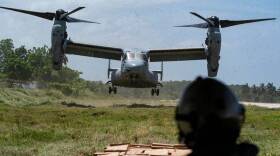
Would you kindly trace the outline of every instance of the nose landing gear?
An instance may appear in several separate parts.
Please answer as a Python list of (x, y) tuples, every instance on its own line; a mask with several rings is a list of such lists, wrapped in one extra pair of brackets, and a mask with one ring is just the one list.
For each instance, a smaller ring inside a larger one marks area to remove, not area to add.
[(113, 94), (111, 93), (117, 94), (117, 88), (113, 86), (111, 87), (110, 85), (109, 90), (109, 94)]
[(160, 90), (157, 88), (153, 88), (151, 91), (151, 95), (153, 96), (157, 95), (155, 96), (159, 96)]

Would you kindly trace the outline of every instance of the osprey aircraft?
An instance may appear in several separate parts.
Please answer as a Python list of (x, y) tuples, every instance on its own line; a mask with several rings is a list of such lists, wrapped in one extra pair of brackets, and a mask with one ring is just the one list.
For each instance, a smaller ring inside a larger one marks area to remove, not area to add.
[[(68, 36), (66, 23), (82, 22), (87, 23), (94, 23), (98, 24), (100, 23), (70, 17), (70, 15), (86, 7), (80, 7), (69, 12), (60, 9), (55, 12), (38, 12), (18, 9), (5, 7), (0, 7), (0, 8), (10, 10), (35, 16), (49, 20), (54, 21), (51, 36), (51, 50), (54, 69), (59, 70), (61, 69), (63, 64), (67, 62), (66, 54), (77, 55), (100, 58), (107, 59), (109, 60), (108, 75), (109, 92), (116, 94), (117, 92), (117, 86), (135, 88), (151, 88), (151, 96), (159, 95), (159, 87), (163, 87), (160, 82), (163, 78), (163, 62), (168, 61), (207, 60), (208, 76), (211, 77), (216, 77), (218, 72), (221, 47), (221, 37), (220, 28), (223, 28), (241, 24), (271, 20), (275, 20), (275, 18), (244, 20), (233, 21), (231, 20), (219, 20), (219, 18), (215, 16), (209, 18), (205, 18), (197, 13), (191, 12), (195, 16), (205, 21), (206, 22), (200, 24), (176, 26), (177, 27), (192, 27), (208, 29), (207, 37), (205, 41), (206, 47), (179, 49), (168, 49), (150, 50), (138, 53), (131, 51), (125, 51), (120, 48), (109, 47), (87, 44), (77, 43), (67, 39)], [(161, 71), (149, 71), (149, 62), (161, 62)], [(120, 69), (112, 69), (110, 61), (115, 60), (121, 61), (121, 65)]]

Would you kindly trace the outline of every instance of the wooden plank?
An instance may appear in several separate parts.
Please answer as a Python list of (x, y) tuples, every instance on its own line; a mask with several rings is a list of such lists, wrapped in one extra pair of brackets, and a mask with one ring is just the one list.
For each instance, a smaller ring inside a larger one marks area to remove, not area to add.
[(126, 154), (129, 155), (141, 155), (142, 154), (143, 155), (147, 149), (145, 148), (130, 148), (127, 152)]
[(151, 145), (141, 144), (132, 144), (128, 146), (130, 147), (134, 147), (147, 148), (151, 148)]
[(99, 152), (94, 154), (94, 155), (99, 156), (186, 156), (193, 152), (184, 145), (180, 144), (166, 144), (154, 143), (150, 145), (140, 144), (112, 144), (106, 148), (104, 152)]
[(168, 156), (169, 154), (167, 149), (150, 149), (146, 150), (144, 154), (147, 154), (151, 156)]
[(128, 149), (129, 145), (127, 144), (123, 144), (125, 145), (121, 145), (109, 146), (105, 149), (105, 152), (126, 152)]
[(192, 153), (192, 150), (188, 149), (183, 149), (185, 150), (181, 149), (175, 149), (174, 151), (170, 153), (170, 155), (179, 156), (186, 156)]
[(121, 154), (118, 152), (98, 152), (93, 155), (95, 156), (118, 156)]
[(165, 144), (157, 143), (153, 143), (151, 148), (154, 149), (163, 149), (161, 148), (165, 149), (163, 148), (172, 149), (189, 149), (183, 144)]

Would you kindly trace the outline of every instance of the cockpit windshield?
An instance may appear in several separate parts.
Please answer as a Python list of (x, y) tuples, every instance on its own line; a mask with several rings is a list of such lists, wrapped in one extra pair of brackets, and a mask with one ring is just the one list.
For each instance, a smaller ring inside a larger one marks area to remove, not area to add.
[(147, 58), (146, 54), (142, 53), (138, 53), (128, 52), (124, 57), (125, 61), (126, 59), (129, 60), (133, 60), (138, 59), (143, 60), (147, 60)]
[(135, 59), (135, 53), (127, 53), (127, 59), (130, 60)]

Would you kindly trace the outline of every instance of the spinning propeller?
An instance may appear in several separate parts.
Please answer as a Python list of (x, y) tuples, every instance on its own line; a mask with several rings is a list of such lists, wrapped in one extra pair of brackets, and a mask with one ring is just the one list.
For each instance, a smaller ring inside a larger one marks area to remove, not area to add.
[(176, 27), (188, 27), (205, 28), (213, 27), (220, 28), (224, 28), (237, 25), (250, 23), (257, 22), (272, 20), (274, 20), (277, 18), (269, 18), (259, 19), (241, 20), (220, 20), (217, 16), (213, 16), (208, 18), (204, 18), (204, 17), (194, 12), (189, 12), (193, 15), (205, 21), (206, 23), (195, 24), (191, 25), (187, 25), (175, 26)]
[(101, 23), (89, 21), (75, 18), (69, 16), (72, 14), (85, 8), (86, 7), (79, 7), (69, 12), (67, 12), (61, 9), (57, 10), (55, 13), (49, 12), (39, 12), (24, 10), (12, 8), (4, 7), (0, 6), (0, 8), (8, 10), (10, 10), (18, 12), (35, 16), (49, 20), (54, 20), (52, 19), (63, 21), (65, 21), (69, 23), (83, 22), (84, 23), (92, 23), (99, 24)]

